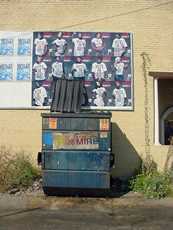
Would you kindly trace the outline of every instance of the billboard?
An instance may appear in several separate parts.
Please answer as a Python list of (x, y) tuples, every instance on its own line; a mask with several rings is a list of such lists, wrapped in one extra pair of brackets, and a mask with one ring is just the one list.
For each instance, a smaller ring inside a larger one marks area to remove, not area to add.
[(55, 80), (60, 78), (73, 79), (84, 79), (84, 83), (87, 91), (88, 103), (85, 108), (111, 110), (133, 110), (133, 85), (132, 34), (127, 32), (116, 33), (110, 32), (50, 32), (42, 31), (42, 32), (33, 32), (32, 75), (32, 106), (50, 106), (52, 99), (52, 87), (53, 79)]

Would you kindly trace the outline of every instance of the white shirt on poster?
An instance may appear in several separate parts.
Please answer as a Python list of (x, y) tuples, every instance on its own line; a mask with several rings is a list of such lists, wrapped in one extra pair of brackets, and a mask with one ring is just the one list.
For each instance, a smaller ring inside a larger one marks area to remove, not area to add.
[(102, 80), (100, 79), (104, 79), (105, 72), (107, 71), (107, 67), (106, 67), (105, 63), (101, 62), (103, 63), (96, 63), (96, 62), (92, 64), (92, 71), (94, 74), (95, 79)]
[(51, 43), (54, 44), (58, 47), (57, 48), (56, 56), (59, 56), (64, 53), (64, 48), (67, 43), (65, 39), (61, 38), (61, 39), (58, 38)]
[(94, 38), (91, 40), (91, 44), (92, 42), (96, 48), (96, 49), (101, 50), (103, 47), (103, 40), (100, 38)]
[(63, 63), (61, 62), (54, 62), (52, 65), (52, 75), (58, 78), (62, 78), (63, 74)]
[(122, 88), (117, 89), (119, 88), (116, 88), (114, 89), (112, 94), (115, 98), (115, 106), (120, 107), (124, 106), (125, 100), (126, 96), (127, 97), (125, 89), (121, 87)]
[(86, 45), (86, 41), (84, 39), (74, 38), (73, 37), (72, 41), (74, 44), (74, 56), (84, 56), (84, 52)]
[(35, 101), (35, 105), (39, 106), (43, 106), (45, 98), (47, 97), (47, 93), (45, 88), (42, 86), (41, 87), (34, 89), (33, 96), (33, 97)]
[(87, 69), (86, 64), (82, 63), (74, 63), (72, 67), (72, 71), (74, 71), (73, 76), (79, 78), (86, 76), (85, 75), (85, 71), (87, 71)]
[(116, 74), (119, 75), (123, 75), (124, 70), (124, 66), (125, 66), (123, 62), (117, 62), (119, 63), (114, 63), (114, 66), (116, 70)]
[(121, 57), (123, 53), (127, 47), (127, 44), (124, 38), (116, 38), (113, 40), (112, 47), (114, 50), (114, 56), (119, 57)]
[(42, 39), (36, 38), (34, 42), (35, 46), (35, 54), (38, 56), (43, 56), (45, 53), (45, 48), (47, 45), (48, 44), (46, 39), (44, 38)]
[(93, 92), (96, 93), (96, 98), (94, 100), (94, 104), (97, 106), (102, 106), (100, 107), (104, 106), (104, 103), (103, 96), (106, 91), (107, 90), (103, 87), (99, 87), (101, 88), (94, 89)]
[(35, 80), (45, 80), (45, 75), (47, 67), (47, 65), (43, 62), (39, 62), (41, 63), (35, 63), (33, 67), (33, 68), (35, 71)]

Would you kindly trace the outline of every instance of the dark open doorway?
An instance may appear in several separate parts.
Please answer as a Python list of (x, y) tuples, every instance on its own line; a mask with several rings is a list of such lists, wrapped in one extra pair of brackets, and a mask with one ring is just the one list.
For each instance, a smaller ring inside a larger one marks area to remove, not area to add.
[(171, 140), (173, 140), (173, 79), (159, 79), (158, 82), (158, 97), (159, 109), (160, 131), (159, 135), (160, 143), (164, 145), (168, 145), (172, 143)]

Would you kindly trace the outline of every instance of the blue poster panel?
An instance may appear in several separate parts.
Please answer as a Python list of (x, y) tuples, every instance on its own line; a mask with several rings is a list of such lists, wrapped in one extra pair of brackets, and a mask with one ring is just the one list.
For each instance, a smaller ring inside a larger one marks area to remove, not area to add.
[(3, 38), (1, 39), (0, 40), (0, 56), (5, 55), (10, 56), (14, 54), (14, 41), (13, 39)]
[(30, 64), (17, 64), (17, 69), (16, 80), (30, 80)]
[(25, 55), (30, 56), (31, 54), (31, 42), (30, 38), (19, 38), (18, 41), (18, 47), (17, 54), (20, 55)]
[(6, 81), (11, 80), (13, 79), (13, 65), (11, 64), (0, 64), (0, 80), (8, 80)]
[[(107, 32), (34, 32), (33, 38), (32, 83), (32, 106), (50, 106), (52, 99), (52, 83), (54, 78), (64, 78), (68, 79), (83, 78), (85, 79), (85, 85), (87, 92), (88, 104), (85, 108), (111, 110), (133, 110), (133, 93), (132, 44), (132, 34), (127, 32), (115, 32), (117, 33)], [(23, 42), (26, 44), (26, 51), (27, 49), (27, 42)]]

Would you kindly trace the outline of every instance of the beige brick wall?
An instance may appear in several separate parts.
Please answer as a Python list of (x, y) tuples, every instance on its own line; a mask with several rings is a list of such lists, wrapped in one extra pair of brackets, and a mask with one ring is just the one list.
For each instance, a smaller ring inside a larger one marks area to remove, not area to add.
[[(122, 0), (60, 0), (10, 0), (6, 1), (0, 0), (0, 30), (14, 30), (18, 31), (43, 30), (96, 31), (127, 31), (133, 33), (134, 58), (134, 111), (122, 111), (113, 112), (113, 151), (116, 155), (117, 165), (114, 170), (114, 174), (120, 176), (128, 176), (139, 163), (139, 156), (145, 157), (145, 123), (144, 98), (145, 94), (144, 83), (144, 78), (142, 70), (142, 62), (141, 53), (145, 52), (150, 56), (151, 62), (150, 71), (173, 71), (173, 48), (172, 44), (173, 34), (173, 2), (167, 3), (167, 0)], [(22, 110), (18, 111), (14, 110), (0, 110), (0, 144), (9, 145), (16, 149), (22, 149), (32, 154), (35, 160), (36, 153), (41, 149), (41, 120), (40, 115), (41, 111), (31, 110)], [(149, 134), (151, 147), (150, 150), (153, 157), (160, 169), (162, 169), (168, 152), (168, 147), (164, 146), (159, 147), (153, 145), (154, 126), (153, 119), (153, 79), (148, 76), (149, 114)]]

